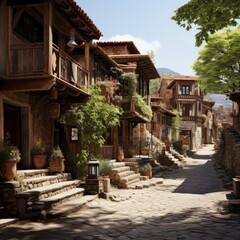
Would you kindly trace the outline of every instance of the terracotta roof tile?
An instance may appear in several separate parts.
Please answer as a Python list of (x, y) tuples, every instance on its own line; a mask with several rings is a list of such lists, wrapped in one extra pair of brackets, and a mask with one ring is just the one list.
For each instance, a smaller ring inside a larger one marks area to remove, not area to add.
[(78, 14), (81, 14), (84, 19), (91, 27), (94, 32), (100, 37), (102, 36), (102, 33), (101, 32), (96, 26), (90, 18), (77, 3), (73, 0), (68, 0), (68, 1), (72, 6), (74, 8), (80, 13)]

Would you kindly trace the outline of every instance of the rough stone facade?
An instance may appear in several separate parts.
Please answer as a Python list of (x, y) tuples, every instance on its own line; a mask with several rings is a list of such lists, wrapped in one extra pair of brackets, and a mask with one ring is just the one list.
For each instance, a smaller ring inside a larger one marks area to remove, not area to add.
[(232, 177), (239, 175), (240, 175), (240, 135), (235, 129), (231, 128), (227, 128), (223, 130), (218, 148), (217, 155), (217, 159), (218, 163), (222, 165), (228, 174)]

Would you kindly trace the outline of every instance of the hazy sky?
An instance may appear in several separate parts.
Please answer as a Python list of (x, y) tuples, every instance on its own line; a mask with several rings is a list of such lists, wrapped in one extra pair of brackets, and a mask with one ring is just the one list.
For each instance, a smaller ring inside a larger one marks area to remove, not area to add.
[(185, 0), (77, 0), (78, 4), (86, 13), (103, 34), (101, 41), (126, 41), (130, 40), (133, 41), (141, 53), (145, 53), (148, 51), (153, 50), (155, 55), (155, 64), (157, 68), (162, 67), (166, 67), (183, 75), (195, 75), (191, 67), (198, 55), (198, 50), (195, 46), (195, 40), (194, 36), (196, 32), (195, 30), (187, 31), (184, 29), (179, 27), (171, 18), (174, 14), (174, 10), (189, 1)]

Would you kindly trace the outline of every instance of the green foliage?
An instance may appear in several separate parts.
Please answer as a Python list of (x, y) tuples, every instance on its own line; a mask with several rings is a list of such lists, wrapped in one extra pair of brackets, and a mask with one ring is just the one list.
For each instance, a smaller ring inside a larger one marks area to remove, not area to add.
[(152, 96), (158, 93), (160, 86), (160, 81), (157, 77), (157, 79), (154, 79), (150, 81), (150, 95)]
[(100, 152), (101, 147), (105, 142), (105, 140), (108, 135), (108, 129), (119, 124), (120, 120), (119, 119), (122, 113), (121, 109), (115, 105), (106, 103), (103, 96), (100, 95), (100, 89), (95, 86), (91, 86), (90, 91), (91, 95), (90, 99), (87, 103), (81, 104), (76, 104), (68, 111), (60, 117), (60, 121), (67, 125), (78, 127), (80, 135), (79, 141), (82, 150), (86, 150), (89, 154), (89, 159), (93, 156), (98, 156)]
[(182, 148), (182, 154), (185, 156), (189, 150), (189, 145), (183, 145)]
[(75, 170), (74, 168), (74, 172), (76, 175), (76, 177), (86, 177), (87, 175), (87, 165), (89, 158), (88, 152), (85, 150), (81, 150), (81, 152), (79, 153), (72, 153), (68, 156), (69, 160), (74, 162), (76, 166)]
[(144, 174), (145, 173), (151, 172), (152, 171), (152, 167), (150, 163), (148, 163), (139, 168), (139, 172)]
[(110, 175), (113, 168), (113, 166), (111, 162), (107, 160), (103, 159), (101, 160), (100, 161), (100, 165), (99, 170), (100, 176), (108, 176)]
[(199, 77), (201, 88), (204, 92), (209, 92), (213, 93), (226, 94), (234, 92), (239, 91), (240, 87), (240, 43), (240, 27), (233, 30), (226, 30), (222, 32), (218, 32), (210, 36), (208, 42), (203, 49), (200, 50), (199, 55), (193, 66), (194, 70)]
[(190, 0), (190, 1), (176, 10), (175, 12), (175, 16), (172, 17), (173, 21), (174, 19), (178, 25), (185, 28), (186, 30), (190, 30), (194, 25), (197, 25), (199, 32), (195, 35), (196, 41), (196, 46), (200, 46), (203, 42), (208, 40), (209, 33), (213, 34), (217, 31), (222, 29), (228, 26), (236, 26), (237, 22), (236, 20), (240, 18), (240, 7), (239, 0), (224, 0), (220, 1), (212, 0)]
[(21, 160), (20, 153), (16, 146), (14, 146), (10, 144), (6, 144), (5, 143), (4, 148), (0, 153), (0, 161), (3, 161), (14, 160), (18, 162)]
[(127, 82), (127, 89), (125, 91), (129, 92), (128, 93), (129, 98), (131, 99), (132, 96), (136, 93), (137, 79), (137, 75), (134, 73), (123, 73), (120, 77), (120, 79), (124, 81), (125, 82)]
[(44, 148), (42, 144), (42, 140), (40, 138), (38, 139), (37, 139), (31, 150), (32, 155), (40, 155), (44, 154)]
[(127, 87), (128, 95), (127, 97), (129, 101), (133, 100), (135, 104), (139, 109), (141, 111), (142, 115), (146, 117), (150, 120), (152, 117), (152, 111), (150, 106), (146, 103), (145, 98), (140, 95), (136, 92), (137, 80), (137, 75), (134, 73), (123, 73), (120, 77), (120, 79), (127, 83)]
[(63, 154), (59, 146), (58, 146), (54, 148), (53, 148), (51, 152), (51, 154), (49, 160), (50, 161), (65, 161), (64, 155)]
[(140, 95), (136, 93), (132, 96), (132, 99), (137, 107), (139, 108), (142, 114), (150, 120), (152, 117), (152, 111), (151, 107), (147, 104), (144, 98)]

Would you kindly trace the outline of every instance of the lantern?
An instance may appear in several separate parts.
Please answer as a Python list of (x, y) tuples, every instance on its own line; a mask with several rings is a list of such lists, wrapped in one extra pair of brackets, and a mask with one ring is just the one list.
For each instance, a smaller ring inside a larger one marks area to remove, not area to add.
[(98, 160), (97, 159), (93, 159), (89, 161), (87, 165), (88, 175), (88, 179), (97, 179), (99, 176), (99, 166), (100, 164)]

